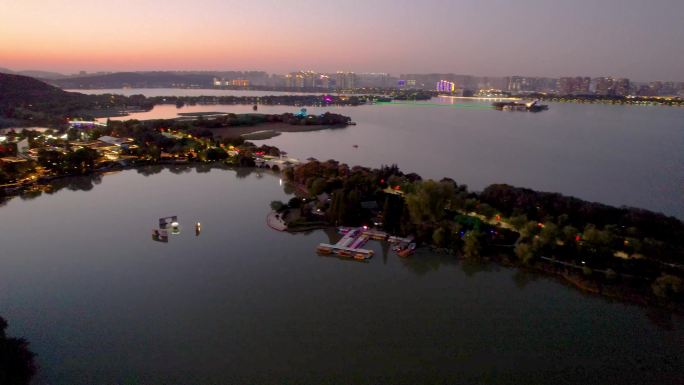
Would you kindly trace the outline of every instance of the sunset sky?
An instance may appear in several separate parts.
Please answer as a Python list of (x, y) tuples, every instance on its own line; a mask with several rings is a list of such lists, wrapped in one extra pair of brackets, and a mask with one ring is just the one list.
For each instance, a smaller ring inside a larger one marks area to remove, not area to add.
[(625, 76), (637, 80), (684, 80), (684, 0), (583, 0), (563, 1), (541, 0), (425, 0), (421, 1), (385, 0), (346, 1), (272, 0), (232, 1), (228, 0), (162, 1), (130, 0), (0, 0), (0, 66), (16, 70), (37, 69), (71, 73), (77, 71), (160, 70), (262, 70), (281, 73), (296, 70), (379, 72), (402, 73), (450, 72), (492, 76), (513, 74), (545, 76), (578, 75), (597, 76), (602, 75)]

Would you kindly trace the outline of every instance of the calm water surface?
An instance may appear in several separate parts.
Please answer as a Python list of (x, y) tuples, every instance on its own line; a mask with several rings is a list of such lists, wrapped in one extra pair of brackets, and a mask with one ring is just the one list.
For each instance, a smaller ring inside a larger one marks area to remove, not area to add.
[[(322, 160), (335, 159), (354, 165), (377, 166), (396, 163), (406, 172), (416, 172), (424, 177), (435, 178), (450, 177), (478, 191), (493, 183), (505, 183), (546, 191), (558, 192), (608, 204), (640, 207), (684, 218), (684, 108), (552, 103), (549, 110), (538, 114), (505, 112), (488, 109), (489, 102), (464, 99), (435, 98), (432, 103), (343, 107), (307, 108), (312, 113), (321, 113), (329, 110), (350, 116), (358, 125), (345, 128), (315, 132), (287, 133), (262, 142), (274, 145), (301, 159), (312, 157)], [(121, 119), (174, 118), (178, 112), (205, 111), (251, 112), (251, 106), (190, 106), (180, 109), (170, 105)], [(146, 94), (150, 96), (163, 94), (192, 95), (232, 92), (223, 90), (138, 89), (123, 91)], [(299, 111), (296, 107), (274, 106), (260, 106), (259, 112), (276, 113)]]
[[(264, 223), (270, 201), (288, 198), (275, 175), (238, 170), (176, 168), (142, 171), (129, 170), (95, 180), (72, 179), (69, 188), (32, 199), (13, 199), (0, 209), (0, 314), (10, 321), (10, 334), (28, 337), (41, 369), (35, 385), (152, 384), (380, 384), (384, 383), (515, 384), (677, 384), (684, 370), (684, 318), (592, 297), (550, 280), (503, 267), (463, 263), (421, 250), (411, 259), (400, 259), (376, 241), (368, 244), (377, 254), (368, 264), (315, 255), (315, 245), (330, 238), (325, 231), (294, 235), (269, 230)], [(149, 234), (159, 216), (178, 214), (182, 231), (167, 244), (152, 241)], [(196, 237), (192, 225), (201, 220), (203, 233)]]

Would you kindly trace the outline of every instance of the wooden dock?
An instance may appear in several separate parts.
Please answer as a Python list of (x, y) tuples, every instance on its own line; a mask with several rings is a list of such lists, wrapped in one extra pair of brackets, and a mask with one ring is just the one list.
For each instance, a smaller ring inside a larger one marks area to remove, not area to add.
[(318, 245), (317, 250), (318, 253), (326, 255), (334, 254), (343, 257), (353, 258), (359, 260), (372, 258), (374, 251), (362, 248), (370, 239), (383, 240), (387, 239), (387, 234), (381, 231), (369, 229), (365, 227), (355, 228), (349, 228), (343, 227), (339, 229), (344, 236), (335, 244), (322, 243)]
[(345, 257), (357, 259), (368, 259), (372, 257), (374, 253), (372, 250), (357, 248), (352, 248), (343, 246), (322, 243), (318, 245), (317, 250), (320, 254), (328, 255), (333, 254), (337, 255), (341, 257)]

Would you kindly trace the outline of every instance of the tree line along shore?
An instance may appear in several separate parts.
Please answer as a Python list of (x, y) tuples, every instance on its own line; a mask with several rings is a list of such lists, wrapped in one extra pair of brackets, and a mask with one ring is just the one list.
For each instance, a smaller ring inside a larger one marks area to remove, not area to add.
[(267, 146), (259, 147), (245, 140), (246, 134), (262, 132), (300, 131), (344, 127), (350, 123), (351, 118), (339, 114), (325, 113), (320, 115), (294, 114), (251, 114), (225, 114), (210, 117), (196, 116), (180, 119), (109, 121), (103, 126), (91, 126), (39, 131), (29, 129), (7, 132), (0, 143), (0, 195), (14, 189), (21, 190), (46, 180), (65, 175), (80, 175), (97, 170), (107, 170), (129, 165), (147, 164), (160, 162), (223, 161), (243, 165), (255, 165), (255, 156), (280, 156), (280, 150)]

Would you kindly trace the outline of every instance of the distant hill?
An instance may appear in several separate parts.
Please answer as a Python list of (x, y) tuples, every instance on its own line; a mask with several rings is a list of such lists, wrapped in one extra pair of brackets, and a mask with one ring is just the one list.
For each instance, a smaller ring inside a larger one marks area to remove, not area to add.
[(15, 107), (34, 105), (48, 104), (58, 99), (61, 102), (77, 99), (82, 99), (86, 96), (82, 94), (68, 92), (31, 77), (19, 75), (0, 73), (0, 108)]
[(0, 67), (0, 73), (19, 75), (27, 76), (35, 78), (44, 79), (59, 79), (69, 77), (63, 74), (54, 72), (38, 70), (28, 70), (16, 71), (5, 68)]
[(119, 88), (130, 87), (134, 88), (189, 87), (212, 87), (214, 75), (210, 74), (203, 74), (193, 73), (185, 74), (170, 72), (120, 72), (117, 73), (64, 78), (51, 81), (51, 83), (62, 88), (71, 89), (86, 89)]
[(38, 70), (23, 70), (21, 71), (16, 71), (15, 74), (32, 77), (34, 78), (54, 80), (52, 79), (59, 79), (69, 77), (63, 74), (54, 72)]
[(39, 80), (30, 77), (0, 73), (0, 127), (7, 126), (44, 125), (53, 127), (63, 125), (66, 117), (78, 116), (83, 117), (112, 116), (128, 106), (135, 106), (139, 108), (151, 108), (151, 103), (147, 102), (145, 96), (137, 96), (127, 97), (119, 95), (89, 95), (73, 92), (68, 92)]

